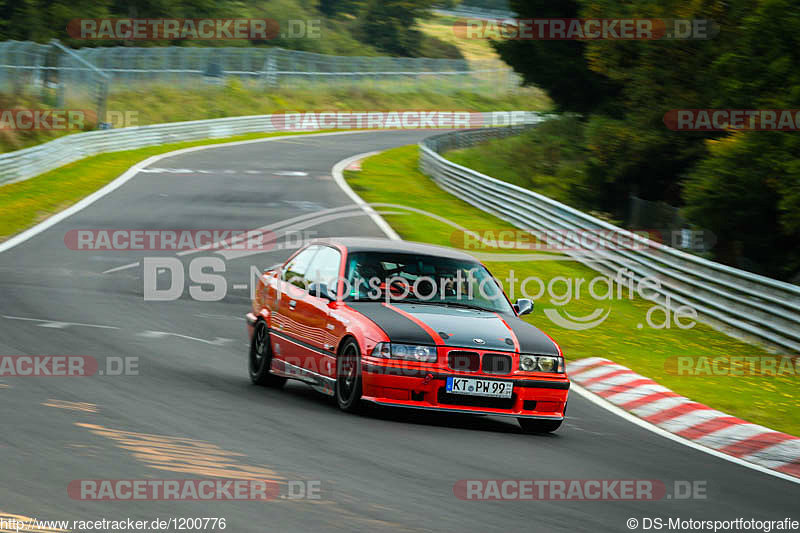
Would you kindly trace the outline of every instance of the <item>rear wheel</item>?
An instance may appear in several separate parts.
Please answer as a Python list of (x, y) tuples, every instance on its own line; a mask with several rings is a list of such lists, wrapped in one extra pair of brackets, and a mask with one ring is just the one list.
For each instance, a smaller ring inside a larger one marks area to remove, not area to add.
[(339, 408), (347, 412), (354, 412), (359, 409), (362, 392), (361, 367), (360, 351), (358, 345), (355, 340), (349, 339), (343, 346), (337, 358), (336, 399)]
[(531, 434), (540, 434), (554, 432), (560, 427), (563, 421), (561, 420), (548, 420), (525, 418), (518, 418), (518, 421), (523, 431), (523, 432)]
[(286, 378), (274, 375), (269, 372), (271, 366), (272, 354), (271, 343), (268, 329), (265, 322), (258, 321), (252, 338), (249, 356), (249, 375), (253, 383), (257, 385), (279, 388), (285, 384)]

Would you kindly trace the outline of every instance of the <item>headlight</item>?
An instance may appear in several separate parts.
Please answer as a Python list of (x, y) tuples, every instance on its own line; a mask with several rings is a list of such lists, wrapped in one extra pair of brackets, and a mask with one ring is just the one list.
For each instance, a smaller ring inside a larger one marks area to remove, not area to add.
[(527, 371), (535, 371), (537, 367), (537, 362), (536, 357), (527, 355), (522, 355), (520, 358), (520, 370)]
[(519, 367), (520, 370), (529, 372), (538, 371), (552, 373), (564, 373), (564, 363), (562, 357), (525, 355), (524, 354), (520, 356)]
[(436, 348), (431, 346), (390, 343), (378, 343), (373, 350), (371, 356), (389, 359), (397, 359), (426, 362), (436, 362), (437, 358)]
[(544, 372), (550, 372), (554, 371), (557, 367), (557, 359), (550, 357), (538, 357), (538, 363), (539, 369)]

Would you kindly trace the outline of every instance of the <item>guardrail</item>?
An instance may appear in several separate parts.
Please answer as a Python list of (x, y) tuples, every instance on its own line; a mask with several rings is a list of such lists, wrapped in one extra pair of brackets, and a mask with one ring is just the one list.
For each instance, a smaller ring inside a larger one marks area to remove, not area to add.
[[(579, 237), (583, 241), (589, 233), (597, 246), (591, 256), (573, 254), (577, 260), (604, 274), (613, 274), (624, 268), (636, 281), (646, 277), (660, 281), (660, 288), (656, 289), (660, 299), (670, 305), (689, 305), (707, 319), (775, 346), (800, 353), (800, 287), (707, 260), (658, 243), (610, 224), (527, 189), (510, 184), (449, 161), (441, 155), (445, 150), (471, 146), (489, 139), (516, 134), (519, 128), (460, 131), (431, 136), (420, 143), (420, 168), (443, 188), (461, 199), (522, 229), (556, 230), (563, 236), (565, 230), (586, 230)], [(619, 251), (618, 236), (623, 236), (637, 245)]]
[(107, 130), (100, 130), (63, 136), (52, 141), (21, 150), (0, 154), (0, 184), (4, 184), (27, 179), (83, 158), (101, 153), (134, 149), (168, 143), (234, 136), (248, 133), (277, 131), (272, 124), (270, 115), (263, 115), (182, 122)]
[[(295, 130), (276, 127), (287, 122), (284, 115), (257, 115), (172, 123), (87, 132), (67, 135), (46, 143), (17, 151), (0, 154), (0, 185), (28, 179), (83, 158), (101, 153), (128, 150), (169, 143), (228, 137), (250, 133), (289, 131)], [(501, 112), (510, 115), (516, 123), (540, 121), (536, 113), (520, 111)], [(485, 112), (483, 116), (483, 124), (492, 124), (496, 119), (495, 112)], [(338, 115), (354, 116), (359, 113), (339, 113)], [(272, 117), (283, 117), (276, 121)]]

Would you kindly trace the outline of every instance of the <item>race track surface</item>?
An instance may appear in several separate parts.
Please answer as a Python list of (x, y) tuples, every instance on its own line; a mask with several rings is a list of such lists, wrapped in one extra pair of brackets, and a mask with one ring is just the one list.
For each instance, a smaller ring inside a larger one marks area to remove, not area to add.
[[(151, 255), (175, 256), (174, 252), (74, 251), (65, 246), (64, 237), (70, 229), (175, 228), (253, 228), (352, 203), (331, 178), (331, 166), (350, 155), (417, 142), (431, 132), (398, 131), (302, 137), (204, 150), (163, 159), (145, 172), (83, 210), (0, 256), (0, 355), (90, 355), (102, 361), (110, 357), (138, 357), (138, 375), (78, 377), (0, 377), (0, 457), (0, 511), (44, 519), (149, 519), (175, 517), (225, 517), (228, 531), (627, 531), (626, 519), (647, 517), (713, 519), (800, 517), (798, 485), (711, 456), (653, 434), (571, 393), (567, 422), (556, 435), (524, 436), (514, 419), (458, 416), (385, 409), (352, 416), (339, 411), (331, 400), (296, 382), (279, 391), (252, 386), (246, 372), (247, 342), (244, 315), (249, 307), (249, 265), (265, 268), (286, 258), (289, 249), (271, 251), (226, 261), (227, 296), (219, 302), (194, 301), (188, 294), (173, 302), (144, 302), (141, 265), (103, 274)], [(79, 479), (173, 479), (215, 477), (320, 481), (320, 499), (245, 502), (83, 501), (69, 498), (67, 484)], [(643, 501), (542, 501), (500, 502), (460, 501), (452, 490), (458, 479), (658, 479), (671, 492), (675, 480), (705, 482), (707, 499)], [(321, 235), (384, 235), (368, 217), (334, 219), (311, 229)], [(424, 198), (398, 198), (397, 202), (424, 207)]]

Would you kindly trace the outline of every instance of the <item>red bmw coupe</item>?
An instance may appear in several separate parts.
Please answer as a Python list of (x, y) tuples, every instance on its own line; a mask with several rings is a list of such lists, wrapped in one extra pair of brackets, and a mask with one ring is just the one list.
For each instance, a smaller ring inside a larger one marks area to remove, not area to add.
[(534, 304), (525, 298), (511, 304), (499, 284), (479, 261), (464, 253), (446, 248), (410, 242), (361, 238), (339, 238), (315, 241), (298, 250), (286, 263), (267, 270), (260, 278), (247, 320), (250, 337), (249, 374), (253, 383), (280, 388), (288, 379), (302, 380), (321, 392), (334, 396), (341, 410), (354, 411), (364, 402), (388, 406), (488, 415), (516, 417), (525, 432), (539, 433), (556, 431), (564, 419), (570, 385), (560, 348), (548, 335), (518, 317), (531, 312)]

